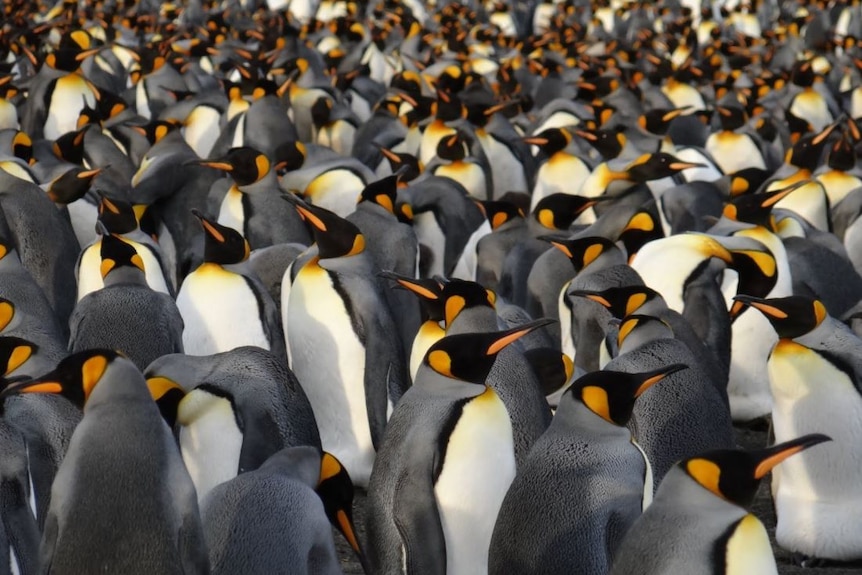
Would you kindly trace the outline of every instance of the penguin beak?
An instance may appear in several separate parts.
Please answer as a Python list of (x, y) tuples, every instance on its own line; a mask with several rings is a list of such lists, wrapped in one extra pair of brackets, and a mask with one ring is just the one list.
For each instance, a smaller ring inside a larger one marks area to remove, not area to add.
[(573, 133), (586, 140), (592, 142), (597, 141), (598, 137), (594, 134), (583, 130), (574, 130)]
[(688, 169), (695, 168), (703, 168), (707, 166), (701, 163), (687, 162), (673, 162), (669, 164), (670, 168), (674, 170), (681, 171)]
[(0, 399), (13, 395), (24, 393), (42, 393), (61, 394), (63, 391), (63, 385), (58, 381), (47, 378), (40, 378), (9, 386), (4, 389), (0, 394)]
[(76, 178), (83, 179), (92, 178), (100, 174), (105, 168), (96, 168), (96, 169), (84, 171), (77, 174)]
[(503, 349), (516, 341), (522, 337), (539, 328), (556, 323), (556, 321), (551, 319), (540, 319), (506, 331), (501, 334), (487, 349), (486, 354), (490, 356), (498, 353)]
[(198, 165), (211, 168), (225, 171), (230, 172), (234, 169), (232, 165), (226, 162), (216, 161), (201, 161), (195, 160), (191, 162), (190, 161), (190, 165)]
[(788, 317), (788, 313), (775, 306), (768, 304), (767, 300), (751, 296), (743, 295), (738, 295), (733, 298), (735, 302), (739, 303), (743, 306), (747, 306), (755, 308), (769, 318), (781, 319), (785, 319)]
[(567, 293), (573, 296), (585, 298), (600, 304), (606, 308), (610, 309), (612, 306), (610, 302), (605, 298), (595, 293), (584, 291), (578, 290), (574, 290)]
[(224, 235), (217, 229), (211, 223), (202, 213), (193, 208), (192, 213), (200, 222), (204, 230), (207, 234), (218, 242), (223, 244), (225, 241)]
[(389, 160), (396, 163), (401, 163), (401, 159), (399, 158), (397, 154), (386, 148), (381, 147), (380, 152)]
[(636, 398), (640, 397), (645, 391), (654, 385), (672, 374), (689, 368), (684, 364), (674, 364), (661, 370), (657, 373), (652, 374), (645, 379), (635, 391), (634, 396)]
[(730, 251), (722, 245), (719, 241), (712, 237), (705, 235), (700, 236), (704, 239), (702, 246), (703, 254), (709, 257), (715, 257), (729, 264), (733, 262), (733, 257)]
[(821, 443), (831, 441), (830, 437), (823, 434), (810, 434), (769, 448), (762, 451), (758, 458), (758, 461), (753, 474), (755, 479), (761, 479), (780, 463), (795, 454)]
[(96, 48), (94, 48), (80, 52), (79, 54), (75, 56), (75, 60), (79, 62), (83, 61), (90, 56), (97, 53), (101, 50), (101, 46)]
[(527, 144), (539, 146), (545, 145), (549, 142), (547, 138), (539, 137), (526, 137), (528, 138), (523, 138), (523, 142)]
[(769, 193), (767, 198), (764, 199), (761, 203), (761, 207), (765, 208), (772, 207), (792, 192), (810, 183), (810, 180), (802, 180), (804, 181), (797, 182), (789, 186), (777, 191)]
[(395, 281), (400, 286), (426, 299), (433, 300), (439, 299), (439, 294), (435, 293), (430, 289), (414, 281), (410, 278), (388, 271), (380, 271), (377, 276)]

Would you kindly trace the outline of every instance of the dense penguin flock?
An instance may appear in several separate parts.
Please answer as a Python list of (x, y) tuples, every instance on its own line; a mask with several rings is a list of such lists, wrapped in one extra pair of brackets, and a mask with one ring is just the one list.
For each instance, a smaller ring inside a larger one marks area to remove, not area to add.
[[(650, 575), (777, 574), (775, 544), (803, 567), (845, 568), (862, 559), (862, 7), (858, 0), (485, 1), (213, 0), (178, 2), (5, 0), (0, 30), (0, 574), (341, 574), (336, 541), (343, 539), (367, 575), (641, 574)], [(772, 538), (751, 505), (764, 478), (778, 518)], [(737, 449), (734, 427), (770, 431), (757, 449)]]

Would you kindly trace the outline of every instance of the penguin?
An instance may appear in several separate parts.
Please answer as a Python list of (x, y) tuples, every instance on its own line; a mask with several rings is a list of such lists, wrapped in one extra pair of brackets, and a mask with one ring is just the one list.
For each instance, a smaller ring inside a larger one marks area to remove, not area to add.
[(485, 573), (488, 569), (490, 539), (500, 506), (516, 472), (513, 435), (508, 411), (499, 396), (485, 383), (498, 353), (508, 345), (547, 322), (539, 321), (504, 331), (448, 335), (433, 345), (424, 359), (414, 384), (404, 395), (394, 410), (369, 483), (366, 524), (368, 543), (366, 550), (368, 565), (372, 573)]
[(606, 573), (625, 532), (649, 504), (653, 489), (650, 462), (625, 427), (637, 398), (667, 376), (688, 367), (678, 364), (642, 373), (596, 371), (578, 378), (563, 395), (550, 427), (537, 441), (524, 464), (520, 468), (500, 508), (491, 542), (489, 573)]
[[(155, 291), (173, 296), (172, 275), (164, 260), (158, 243), (140, 229), (139, 223), (133, 206), (127, 202), (101, 195), (98, 208), (98, 222), (108, 233), (122, 237), (123, 241), (133, 247), (143, 262), (147, 284)], [(76, 264), (77, 302), (88, 294), (104, 287), (101, 271), (101, 239), (97, 240), (83, 247)]]
[(101, 239), (101, 269), (104, 285), (102, 289), (89, 294), (78, 302), (70, 318), (70, 332), (69, 349), (73, 352), (100, 347), (105, 347), (120, 350), (142, 370), (161, 355), (183, 352), (183, 319), (175, 302), (169, 295), (153, 291), (146, 283), (144, 264), (134, 247), (109, 234)]
[[(142, 374), (131, 361), (113, 351), (96, 349), (72, 354), (58, 365), (57, 369), (36, 379), (4, 388), (0, 398), (29, 393), (59, 393), (83, 408), (84, 416), (74, 433), (54, 483), (40, 550), (39, 563), (55, 573), (75, 573), (105, 570), (128, 573), (173, 572), (179, 568), (190, 573), (208, 572), (207, 555), (193, 485), (185, 469), (171, 434), (151, 397)], [(122, 551), (127, 543), (139, 551), (131, 554)]]
[(829, 440), (825, 435), (811, 434), (756, 451), (730, 450), (709, 451), (680, 461), (668, 473), (660, 485), (651, 504), (629, 529), (617, 551), (609, 575), (679, 573), (698, 574), (729, 574), (739, 572), (777, 575), (778, 571), (766, 529), (757, 517), (748, 511), (754, 499), (760, 482), (774, 467), (793, 455)]
[(262, 284), (244, 265), (250, 254), (249, 243), (237, 230), (208, 219), (195, 209), (193, 214), (199, 220), (204, 236), (204, 262), (184, 279), (177, 296), (177, 307), (183, 319), (184, 328), (182, 335), (183, 347), (189, 355), (209, 355), (248, 345), (257, 346), (272, 352), (286, 363), (284, 339), (277, 307)]
[(452, 134), (440, 139), (436, 149), (436, 157), (426, 165), (426, 172), (441, 177), (447, 177), (461, 184), (470, 196), (479, 200), (489, 200), (494, 198), (494, 185), (489, 166), (470, 153), (467, 144), (467, 136), (461, 130), (457, 130)]
[(857, 421), (862, 405), (862, 363), (859, 358), (862, 342), (845, 324), (830, 315), (821, 301), (809, 297), (759, 298), (741, 295), (736, 300), (756, 309), (767, 318), (779, 337), (768, 358), (769, 383), (772, 394), (772, 428), (776, 441), (815, 429), (827, 433), (836, 442), (798, 458), (773, 474), (772, 493), (778, 518), (776, 540), (780, 546), (808, 558), (839, 561), (852, 561), (862, 558), (862, 547), (849, 528), (862, 501), (862, 492), (851, 478), (862, 455), (856, 447), (855, 431), (851, 422)]
[(709, 366), (701, 364), (684, 343), (676, 338), (670, 326), (658, 319), (648, 315), (634, 314), (627, 317), (621, 322), (617, 337), (618, 355), (605, 365), (605, 369), (632, 373), (656, 368), (670, 363), (686, 365), (689, 369), (673, 375), (663, 385), (644, 395), (635, 406), (629, 427), (651, 464), (656, 487), (673, 464), (682, 459), (706, 450), (729, 448), (735, 446), (731, 417), (725, 388), (717, 385), (713, 376), (706, 371)]
[(0, 336), (0, 375), (8, 381), (12, 381), (20, 377), (31, 378), (51, 370), (56, 366), (57, 361), (54, 361), (40, 350), (39, 346), (25, 339), (13, 336)]
[(747, 121), (746, 111), (740, 106), (717, 106), (716, 110), (721, 124), (721, 130), (715, 132), (708, 137), (705, 148), (724, 173), (730, 173), (749, 168), (767, 169), (766, 160), (762, 151), (762, 143), (753, 133), (749, 133), (743, 130)]
[(317, 253), (298, 265), (296, 261), (285, 273), (282, 283), (282, 320), (290, 365), (309, 397), (319, 426), (323, 448), (341, 460), (357, 485), (367, 487), (376, 448), (380, 446), (388, 415), (408, 385), (407, 362), (397, 327), (369, 254), (365, 249), (365, 239), (355, 225), (325, 209), (306, 204), (294, 196), (284, 196), (312, 227)]
[(3, 464), (0, 468), (0, 474), (4, 487), (4, 496), (0, 505), (0, 515), (3, 519), (0, 531), (0, 552), (4, 556), (9, 573), (35, 573), (39, 566), (39, 551), (40, 531), (36, 521), (35, 493), (30, 466), (29, 450), (24, 435), (4, 418), (0, 423), (0, 452)]
[(532, 190), (530, 210), (533, 210), (541, 199), (552, 193), (578, 194), (591, 172), (591, 166), (577, 156), (567, 151), (568, 146), (572, 143), (572, 134), (564, 128), (551, 128), (531, 137), (523, 139), (525, 143), (537, 146), (545, 157), (545, 161), (540, 163), (537, 171), (535, 184)]
[[(512, 219), (525, 218), (523, 211), (511, 201), (497, 201), (481, 202), (477, 204), (485, 217), (485, 221), (473, 231), (455, 267), (451, 273), (451, 277), (470, 281), (478, 281), (478, 244), (482, 239)], [(495, 273), (495, 277), (499, 277), (499, 273)]]
[(201, 504), (201, 517), (204, 535), (209, 549), (211, 571), (214, 575), (246, 572), (275, 573), (284, 571), (307, 575), (336, 575), (342, 573), (334, 544), (331, 524), (340, 530), (347, 541), (362, 560), (352, 519), (353, 485), (341, 464), (331, 455), (309, 446), (286, 448), (272, 455), (260, 468), (241, 475), (215, 488)]
[(221, 199), (216, 189), (211, 189), (209, 202), (219, 202), (217, 223), (239, 231), (248, 241), (252, 249), (262, 248), (279, 243), (309, 243), (308, 235), (298, 216), (280, 199), (281, 192), (275, 171), (269, 159), (263, 154), (249, 147), (231, 148), (224, 158), (214, 160), (198, 161), (199, 165), (228, 172), (233, 183)]

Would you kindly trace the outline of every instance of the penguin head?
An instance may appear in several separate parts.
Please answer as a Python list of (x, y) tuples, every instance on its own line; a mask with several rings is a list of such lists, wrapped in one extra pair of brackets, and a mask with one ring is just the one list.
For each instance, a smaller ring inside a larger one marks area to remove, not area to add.
[(151, 396), (155, 402), (168, 426), (173, 429), (175, 427), (180, 403), (186, 394), (185, 390), (178, 384), (167, 377), (161, 376), (153, 376), (146, 379), (147, 386)]
[(809, 333), (822, 323), (829, 315), (827, 310), (822, 301), (805, 296), (794, 296), (764, 299), (746, 295), (738, 295), (733, 299), (758, 310), (767, 318), (781, 339), (793, 339)]
[(846, 136), (842, 135), (839, 139), (834, 142), (830, 150), (827, 160), (828, 165), (832, 170), (841, 171), (849, 171), (855, 167), (857, 159), (856, 153), (854, 147)]
[(496, 294), (492, 291), (475, 282), (454, 278), (446, 282), (441, 291), (440, 298), (444, 311), (444, 318), (446, 326), (450, 326), (455, 319), (463, 310), (481, 307), (487, 307), (494, 309), (496, 302)]
[(129, 203), (122, 200), (111, 198), (104, 194), (100, 194), (100, 202), (98, 208), (98, 220), (109, 233), (122, 235), (134, 231), (139, 228), (138, 221), (133, 206)]
[(441, 90), (437, 90), (437, 100), (431, 104), (431, 112), (440, 120), (444, 122), (451, 122), (466, 118), (466, 111), (460, 99), (453, 93)]
[(631, 162), (624, 170), (628, 175), (629, 179), (636, 182), (646, 182), (670, 177), (684, 170), (692, 168), (704, 167), (703, 164), (682, 161), (670, 154), (663, 152), (646, 154)]
[(651, 134), (662, 136), (666, 135), (673, 120), (686, 114), (689, 110), (688, 108), (657, 108), (645, 113), (638, 118), (638, 126), (645, 131)]
[(14, 156), (31, 165), (33, 165), (36, 161), (33, 155), (33, 147), (32, 140), (26, 132), (19, 130), (12, 139), (12, 151)]
[(331, 122), (331, 115), (333, 108), (333, 100), (327, 96), (322, 96), (316, 99), (311, 108), (311, 116), (314, 126), (319, 129), (323, 128)]
[(133, 129), (146, 138), (151, 145), (154, 145), (175, 131), (179, 130), (180, 125), (172, 121), (164, 120), (158, 120), (150, 122), (143, 126), (138, 126)]
[(608, 239), (600, 236), (583, 237), (571, 239), (565, 239), (548, 236), (542, 236), (537, 238), (548, 242), (567, 256), (577, 272), (579, 272), (594, 262), (601, 256), (605, 254), (617, 254), (623, 260), (622, 253), (615, 243)]
[(394, 174), (371, 183), (366, 186), (361, 193), (358, 203), (367, 202), (377, 204), (393, 215), (396, 215), (396, 210), (398, 175)]
[(550, 157), (566, 148), (572, 142), (572, 136), (570, 132), (563, 128), (548, 128), (535, 136), (524, 138), (523, 141), (528, 144), (537, 146), (547, 157)]
[(250, 185), (263, 179), (271, 171), (271, 164), (266, 155), (253, 148), (244, 146), (230, 149), (224, 157), (219, 159), (200, 161), (199, 165), (221, 170), (228, 172), (236, 184), (241, 187)]
[(94, 178), (102, 172), (102, 169), (86, 170), (80, 167), (74, 167), (49, 183), (46, 192), (50, 199), (55, 203), (65, 205), (69, 204), (81, 198), (86, 194), (90, 187)]
[(612, 129), (577, 129), (572, 132), (586, 141), (607, 160), (617, 158), (627, 143), (627, 139), (624, 133), (624, 126), (619, 125)]
[(771, 230), (775, 229), (772, 213), (772, 210), (777, 203), (796, 190), (809, 183), (805, 180), (778, 190), (760, 193), (743, 195), (735, 198), (724, 207), (722, 215), (728, 219), (758, 225)]
[(684, 364), (673, 364), (669, 366), (647, 372), (631, 373), (603, 370), (595, 371), (578, 378), (566, 392), (594, 413), (609, 423), (620, 426), (625, 426), (631, 417), (635, 401), (639, 397), (651, 387), (671, 374), (689, 368)]
[(204, 262), (226, 265), (235, 264), (246, 260), (250, 254), (250, 246), (246, 239), (235, 229), (225, 226), (206, 218), (199, 210), (193, 209), (192, 213), (200, 222), (204, 232)]
[(536, 375), (541, 386), (543, 395), (548, 396), (560, 389), (571, 380), (574, 370), (574, 364), (569, 356), (554, 349), (541, 347), (525, 350), (524, 355), (525, 359)]
[(617, 345), (622, 354), (623, 345), (627, 343), (626, 349), (633, 349), (638, 347), (644, 343), (661, 339), (670, 339), (674, 337), (673, 329), (664, 321), (654, 316), (642, 314), (634, 314), (626, 317), (620, 322), (617, 337)]
[(818, 168), (823, 150), (829, 137), (839, 123), (832, 123), (817, 134), (809, 134), (801, 137), (789, 150), (785, 159), (786, 163), (790, 164), (799, 168), (806, 169), (813, 172)]
[(445, 160), (452, 162), (464, 160), (467, 155), (467, 147), (463, 137), (458, 131), (451, 135), (443, 138), (439, 141), (436, 149), (436, 153), (439, 158)]
[(5, 388), (0, 394), (0, 398), (15, 394), (26, 393), (50, 393), (64, 396), (80, 408), (83, 408), (100, 382), (112, 363), (121, 360), (134, 365), (117, 351), (105, 349), (91, 349), (69, 355), (58, 364), (56, 369), (40, 377)]
[(279, 173), (297, 170), (302, 167), (305, 161), (307, 153), (307, 149), (303, 143), (299, 141), (292, 141), (280, 144), (276, 149), (274, 154), (275, 162), (275, 168)]
[(128, 103), (115, 93), (100, 88), (97, 100), (97, 109), (100, 117), (104, 120), (113, 119), (123, 112), (129, 109)]
[(489, 223), (492, 230), (496, 230), (508, 222), (517, 219), (524, 219), (524, 212), (516, 205), (507, 201), (476, 201), (476, 204)]
[(499, 352), (507, 346), (536, 329), (551, 324), (554, 320), (537, 320), (509, 330), (495, 332), (448, 335), (434, 343), (425, 355), (423, 362), (435, 372), (445, 377), (479, 385), (484, 385)]
[(68, 72), (73, 72), (78, 70), (82, 61), (99, 49), (93, 47), (93, 39), (90, 34), (82, 30), (75, 30), (65, 33), (61, 38), (57, 50), (47, 55), (45, 61), (48, 66), (57, 70)]
[(745, 111), (741, 106), (731, 105), (729, 106), (717, 106), (716, 109), (722, 130), (729, 131), (733, 131), (743, 127), (746, 123), (748, 119)]
[(633, 260), (635, 256), (642, 247), (651, 241), (664, 237), (664, 233), (658, 220), (658, 217), (653, 210), (645, 209), (639, 209), (626, 221), (618, 237), (618, 241), (622, 242), (627, 254), (629, 263)]
[(103, 279), (107, 277), (112, 271), (123, 268), (133, 268), (145, 273), (143, 260), (132, 245), (124, 241), (118, 236), (111, 234), (102, 235), (100, 251), (101, 260), (100, 271)]
[(753, 192), (761, 187), (761, 185), (767, 181), (771, 175), (770, 171), (754, 167), (746, 168), (730, 174), (730, 188), (729, 193), (732, 198)]
[(399, 173), (399, 184), (405, 184), (414, 180), (421, 175), (424, 170), (424, 166), (415, 155), (401, 152), (397, 153), (385, 148), (380, 148), (381, 153), (387, 160), (393, 173)]
[[(764, 246), (758, 242), (759, 246), (750, 248), (744, 247), (730, 249), (733, 259), (729, 267), (737, 272), (738, 276), (737, 293), (758, 297), (764, 297), (770, 293), (778, 281), (778, 266), (774, 255)], [(746, 307), (742, 301), (734, 301), (729, 311), (730, 317), (732, 322), (736, 320)]]
[(533, 211), (533, 216), (543, 227), (553, 230), (566, 230), (585, 211), (600, 201), (601, 199), (563, 193), (553, 193), (541, 199), (536, 205)]
[(761, 479), (767, 475), (774, 467), (789, 457), (818, 444), (832, 440), (828, 436), (821, 434), (810, 434), (764, 449), (748, 451), (744, 450), (721, 450), (711, 451), (682, 461), (677, 464), (692, 480), (717, 497), (743, 507), (750, 506), (756, 494)]
[(791, 82), (796, 85), (802, 87), (811, 87), (814, 83), (816, 75), (811, 59), (795, 63), (791, 72)]
[(52, 150), (57, 157), (68, 162), (79, 165), (83, 164), (84, 158), (84, 145), (85, 130), (76, 130), (64, 134), (55, 140), (52, 146)]
[(343, 536), (355, 553), (362, 555), (358, 539), (355, 532), (352, 513), (354, 494), (354, 486), (346, 470), (337, 458), (328, 452), (323, 452), (321, 458), (320, 475), (316, 491), (321, 499), (327, 516), (330, 522)]
[(570, 290), (567, 294), (588, 299), (600, 304), (610, 311), (613, 317), (621, 320), (626, 317), (632, 315), (646, 303), (658, 299), (663, 299), (659, 293), (645, 285), (632, 285), (628, 286), (613, 287), (600, 291), (578, 290)]
[(306, 203), (293, 194), (287, 193), (281, 196), (293, 204), (302, 219), (307, 222), (310, 227), (319, 250), (319, 258), (324, 259), (355, 256), (364, 252), (365, 248), (365, 240), (359, 229), (351, 222), (326, 209)]
[(4, 377), (12, 373), (18, 369), (30, 359), (35, 354), (39, 352), (39, 346), (31, 342), (21, 338), (9, 336), (2, 336), (0, 339), (0, 368)]

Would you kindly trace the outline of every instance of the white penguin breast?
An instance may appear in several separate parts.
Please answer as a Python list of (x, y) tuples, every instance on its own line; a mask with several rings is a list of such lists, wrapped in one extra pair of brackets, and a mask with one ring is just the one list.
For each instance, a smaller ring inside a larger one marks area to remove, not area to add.
[(805, 118), (811, 125), (815, 133), (819, 132), (826, 128), (833, 120), (832, 115), (825, 100), (817, 91), (812, 88), (806, 88), (794, 98), (790, 107), (790, 112), (798, 118)]
[(528, 192), (528, 185), (522, 163), (512, 152), (509, 148), (492, 137), (488, 136), (480, 140), (491, 167), (495, 192), (495, 196), (510, 191)]
[(539, 201), (545, 197), (554, 193), (578, 194), (591, 172), (588, 166), (578, 158), (562, 152), (558, 152), (542, 165), (538, 173), (531, 200), (531, 210), (535, 208)]
[(777, 568), (766, 530), (763, 525), (754, 515), (748, 514), (739, 523), (727, 542), (725, 554), (726, 570), (726, 575), (747, 575), (755, 573), (765, 575), (777, 575)]
[(328, 147), (337, 153), (343, 156), (348, 156), (351, 154), (356, 128), (346, 121), (337, 121), (316, 131), (315, 137), (317, 144)]
[[(246, 115), (243, 114), (238, 121), (235, 127), (231, 145), (233, 147), (240, 147), (244, 146), (244, 135)], [(247, 111), (248, 106), (246, 106)]]
[(198, 106), (190, 113), (183, 131), (183, 135), (184, 139), (200, 158), (208, 158), (213, 146), (219, 135), (221, 130), (220, 123), (220, 112), (209, 106)]
[(471, 197), (481, 200), (488, 200), (485, 174), (481, 167), (476, 164), (469, 162), (460, 161), (447, 165), (442, 165), (435, 171), (435, 175), (447, 177), (461, 184)]
[(761, 152), (749, 136), (726, 131), (711, 134), (706, 143), (706, 149), (713, 157), (721, 169), (726, 173), (733, 173), (748, 168), (757, 168), (762, 169), (766, 168)]
[(335, 289), (328, 272), (313, 261), (308, 263), (299, 271), (291, 288), (288, 306), (289, 327), (287, 336), (292, 368), (309, 399), (319, 428), (323, 449), (332, 453), (341, 461), (356, 485), (367, 485), (375, 455), (369, 428), (364, 379), (365, 373), (366, 350), (354, 331), (345, 301)]
[(54, 140), (66, 133), (76, 130), (78, 117), (85, 105), (95, 109), (96, 100), (92, 89), (84, 78), (80, 74), (72, 73), (58, 79), (51, 95), (49, 110), (44, 126), (44, 137), (48, 140)]
[(235, 185), (230, 187), (222, 201), (217, 219), (217, 223), (234, 229), (245, 237), (245, 218), (244, 207), (242, 201), (242, 193)]
[(477, 251), (477, 246), (480, 239), (492, 232), (491, 225), (486, 219), (471, 235), (452, 273), (452, 277), (469, 281), (475, 281), (476, 277), (478, 260)]
[(858, 187), (862, 186), (862, 179), (847, 173), (833, 170), (816, 176), (816, 180), (824, 187), (831, 206), (835, 206), (842, 200), (852, 191)]
[(332, 169), (321, 174), (312, 180), (306, 188), (305, 195), (310, 198), (313, 204), (332, 211), (341, 217), (345, 217), (354, 212), (356, 208), (357, 201), (365, 185), (362, 179), (349, 169)]
[(140, 79), (136, 85), (135, 89), (136, 99), (136, 109), (139, 114), (149, 120), (153, 116), (149, 106), (149, 99), (146, 91), (144, 79)]
[(495, 392), (489, 389), (466, 404), (449, 438), (442, 470), (434, 487), (434, 491), (445, 537), (447, 573), (451, 575), (463, 575), (488, 573), (488, 554), (492, 532), (504, 497), (516, 473), (513, 436), (511, 422), (506, 408)]
[[(825, 188), (817, 181), (810, 181), (776, 203), (775, 207), (792, 211), (806, 219), (812, 225), (823, 231), (829, 231), (829, 218), (828, 199)], [(767, 191), (773, 191), (790, 182), (770, 185)]]
[(213, 488), (237, 475), (243, 440), (243, 435), (237, 424), (232, 405), (228, 399), (216, 396), (205, 391), (193, 390), (180, 402), (177, 419), (181, 426), (179, 437), (180, 447), (183, 459), (197, 491), (198, 501), (202, 501)]
[(264, 330), (257, 298), (243, 276), (226, 270), (219, 265), (205, 263), (185, 278), (177, 297), (177, 306), (184, 321), (183, 342), (185, 353), (189, 355), (209, 355), (249, 345), (269, 350), (270, 343)]
[(5, 99), (0, 99), (0, 130), (4, 130), (11, 129), (16, 130), (20, 128), (18, 119), (17, 108), (12, 103)]

